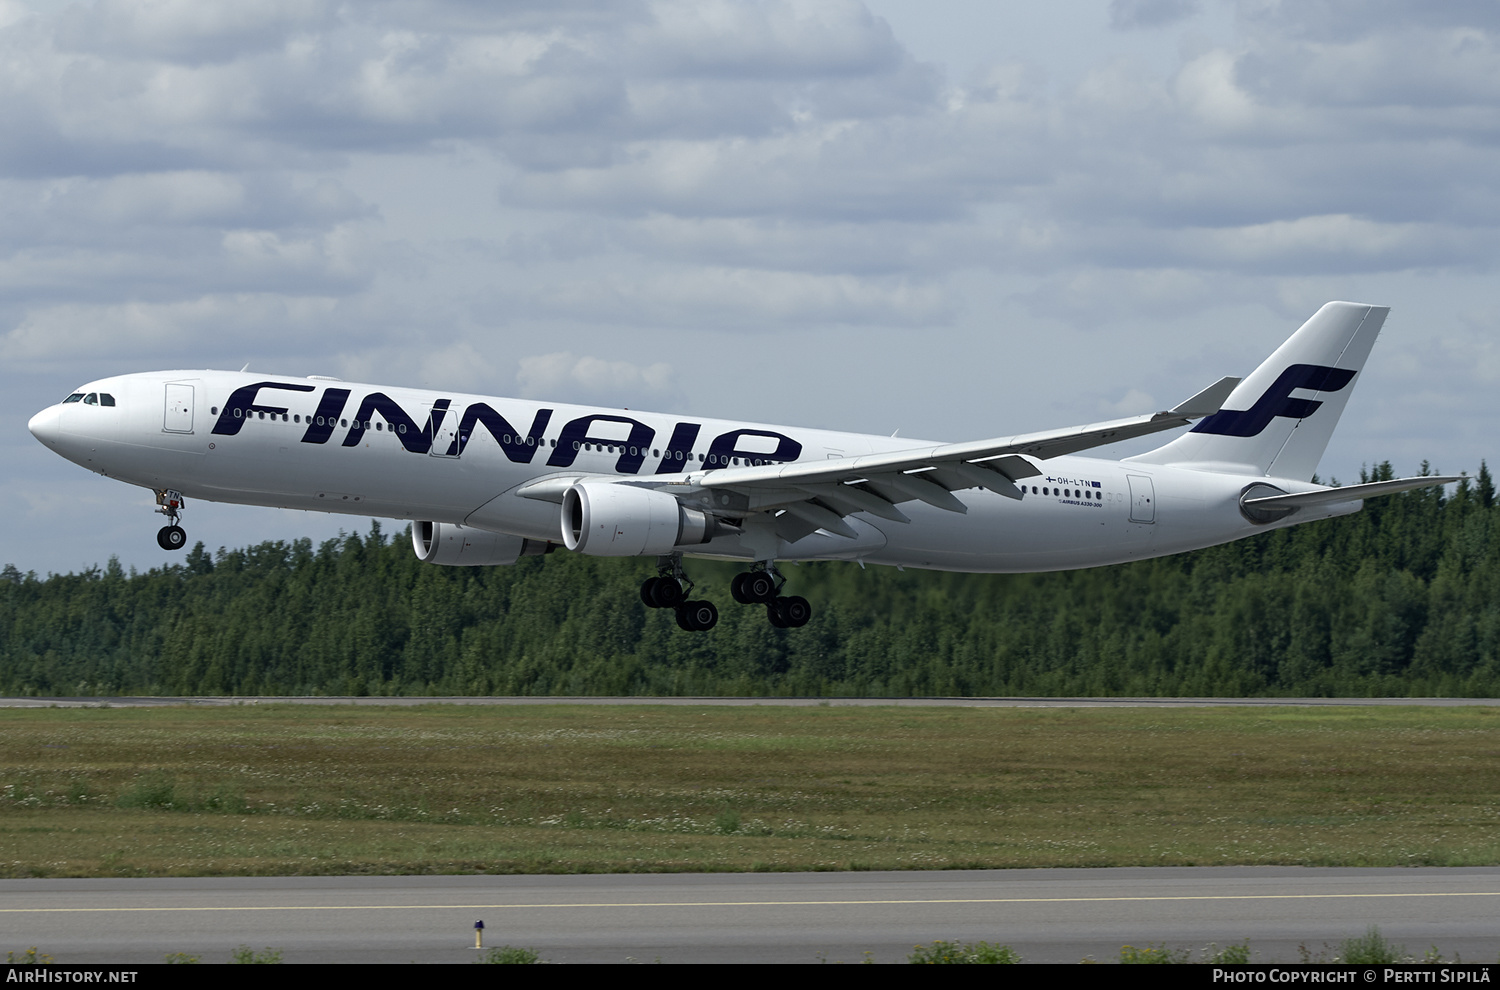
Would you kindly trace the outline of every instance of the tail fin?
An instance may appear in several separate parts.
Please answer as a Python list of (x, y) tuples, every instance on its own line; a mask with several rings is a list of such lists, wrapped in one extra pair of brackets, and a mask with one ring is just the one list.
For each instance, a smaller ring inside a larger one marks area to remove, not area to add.
[(1130, 459), (1146, 463), (1173, 464), (1233, 473), (1310, 480), (1387, 315), (1389, 308), (1344, 302), (1328, 302), (1233, 391), (1219, 412), (1202, 419), (1191, 431), (1155, 450)]

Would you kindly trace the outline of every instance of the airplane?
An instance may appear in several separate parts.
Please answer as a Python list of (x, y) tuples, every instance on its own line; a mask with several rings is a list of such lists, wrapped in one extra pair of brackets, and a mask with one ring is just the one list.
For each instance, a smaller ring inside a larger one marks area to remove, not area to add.
[[(1224, 378), (1165, 411), (1093, 424), (969, 442), (946, 443), (351, 383), (323, 376), (293, 377), (217, 371), (172, 371), (123, 375), (90, 382), (30, 419), (29, 432), (60, 455), (101, 475), (151, 489), (168, 523), (157, 534), (162, 549), (179, 550), (187, 541), (180, 520), (187, 498), (393, 518), (410, 522), (414, 553), (425, 563), (461, 566), (508, 565), (558, 548), (605, 557), (656, 557), (658, 572), (640, 587), (643, 605), (674, 610), (681, 629), (705, 632), (719, 620), (715, 604), (693, 597), (683, 558), (729, 558), (749, 565), (730, 584), (736, 602), (761, 606), (778, 629), (805, 626), (813, 611), (802, 596), (786, 595), (780, 562), (836, 560), (964, 572), (1031, 572), (1083, 568), (1161, 556), (1234, 541), (1252, 534), (1359, 511), (1365, 498), (1456, 481), (1429, 475), (1336, 488), (1312, 483), (1316, 467), (1388, 313), (1388, 307), (1330, 301), (1246, 378)], [(1118, 460), (1076, 456), (1080, 451), (1196, 423), (1155, 450)]]

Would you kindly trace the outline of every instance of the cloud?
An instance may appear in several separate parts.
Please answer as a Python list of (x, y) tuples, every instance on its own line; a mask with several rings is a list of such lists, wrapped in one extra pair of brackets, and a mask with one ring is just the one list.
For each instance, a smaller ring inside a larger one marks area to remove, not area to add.
[(1111, 27), (1118, 30), (1165, 27), (1187, 19), (1197, 14), (1202, 9), (1199, 0), (1111, 0), (1109, 14)]
[(710, 328), (758, 334), (808, 326), (873, 325), (913, 328), (944, 324), (952, 319), (954, 309), (939, 285), (906, 278), (871, 278), (751, 269), (701, 268), (692, 271), (654, 273), (642, 278), (613, 277), (579, 283), (567, 282), (550, 285), (526, 298), (532, 314), (625, 325)]
[(516, 380), (523, 397), (622, 407), (676, 402), (680, 394), (673, 366), (660, 361), (643, 367), (627, 361), (610, 361), (591, 356), (577, 356), (570, 352), (557, 352), (521, 358)]
[(60, 49), (132, 59), (152, 59), (192, 65), (232, 60), (283, 46), (293, 36), (329, 26), (335, 5), (327, 0), (238, 0), (231, 4), (203, 4), (190, 0), (98, 0), (87, 7), (76, 5), (66, 8), (58, 19), (56, 37)]
[(206, 339), (232, 346), (235, 340), (247, 340), (255, 348), (272, 339), (284, 343), (306, 339), (310, 333), (326, 332), (336, 301), (326, 298), (290, 298), (277, 294), (255, 295), (210, 295), (191, 300), (164, 303), (64, 304), (38, 308), (0, 338), (0, 359), (11, 361), (47, 360), (88, 354), (89, 358), (171, 356)]

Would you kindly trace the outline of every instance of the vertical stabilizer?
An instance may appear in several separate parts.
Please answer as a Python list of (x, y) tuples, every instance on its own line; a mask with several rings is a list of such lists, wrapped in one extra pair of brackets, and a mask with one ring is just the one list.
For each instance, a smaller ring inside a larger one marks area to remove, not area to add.
[(1346, 302), (1329, 302), (1324, 306), (1234, 390), (1220, 411), (1199, 421), (1189, 432), (1158, 449), (1129, 460), (1263, 476), (1310, 480), (1386, 317), (1389, 308)]

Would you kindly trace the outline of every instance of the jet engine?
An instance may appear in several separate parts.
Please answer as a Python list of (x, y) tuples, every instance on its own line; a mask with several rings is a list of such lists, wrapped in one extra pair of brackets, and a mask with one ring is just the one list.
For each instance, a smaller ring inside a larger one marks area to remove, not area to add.
[(516, 536), (463, 527), (457, 524), (426, 521), (419, 521), (412, 524), (412, 544), (417, 558), (424, 563), (454, 566), (513, 565), (520, 557), (547, 553), (555, 545), (548, 542), (531, 540)]
[(670, 553), (674, 547), (707, 543), (715, 536), (730, 530), (707, 513), (682, 506), (675, 497), (664, 492), (622, 484), (581, 482), (565, 490), (561, 514), (563, 544), (570, 550), (597, 556), (632, 556)]

